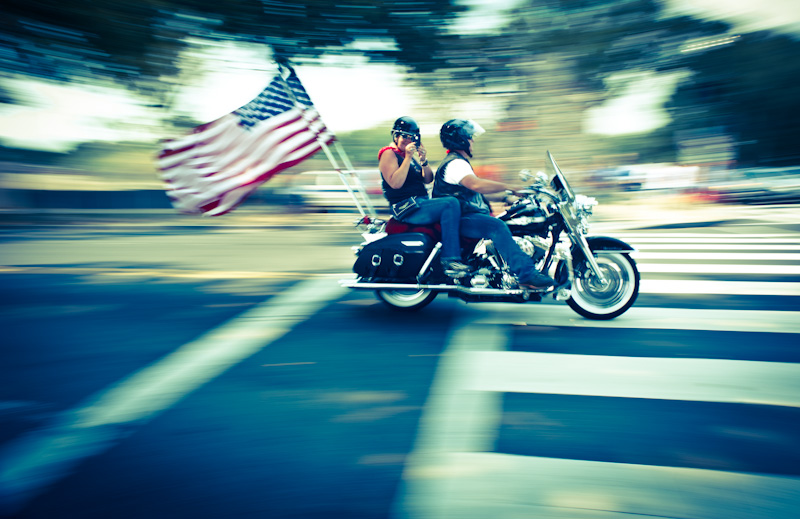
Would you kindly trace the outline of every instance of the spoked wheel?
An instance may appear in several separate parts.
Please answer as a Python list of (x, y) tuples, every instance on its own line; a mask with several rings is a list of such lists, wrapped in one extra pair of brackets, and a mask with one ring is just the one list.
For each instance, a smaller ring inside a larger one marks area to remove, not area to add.
[(397, 290), (386, 289), (388, 290), (376, 290), (376, 295), (382, 302), (396, 310), (405, 311), (416, 311), (428, 305), (436, 297), (437, 292), (425, 289)]
[[(573, 283), (571, 296), (566, 303), (579, 314), (587, 318), (599, 320), (607, 320), (619, 316), (632, 306), (638, 295), (640, 280), (640, 276), (634, 260), (628, 254), (616, 253), (598, 255), (595, 259), (605, 279), (601, 280), (589, 270), (586, 277), (576, 277)], [(579, 270), (589, 267), (584, 264)]]

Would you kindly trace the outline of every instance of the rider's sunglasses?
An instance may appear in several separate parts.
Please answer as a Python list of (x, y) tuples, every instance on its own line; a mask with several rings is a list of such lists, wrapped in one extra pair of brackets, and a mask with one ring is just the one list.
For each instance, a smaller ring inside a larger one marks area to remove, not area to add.
[(396, 136), (400, 136), (406, 139), (415, 141), (415, 142), (419, 143), (420, 139), (419, 135), (407, 132), (397, 131), (395, 133)]

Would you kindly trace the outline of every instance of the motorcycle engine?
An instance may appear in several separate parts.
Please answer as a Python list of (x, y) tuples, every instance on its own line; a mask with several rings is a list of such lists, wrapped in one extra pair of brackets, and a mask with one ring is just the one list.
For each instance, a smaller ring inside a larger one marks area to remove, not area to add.
[(514, 240), (523, 252), (527, 255), (533, 257), (535, 253), (535, 248), (533, 243), (527, 239), (517, 236), (513, 236)]
[(514, 240), (523, 252), (534, 260), (534, 262), (538, 262), (545, 257), (550, 245), (549, 241), (539, 236), (524, 236), (526, 237), (513, 236)]

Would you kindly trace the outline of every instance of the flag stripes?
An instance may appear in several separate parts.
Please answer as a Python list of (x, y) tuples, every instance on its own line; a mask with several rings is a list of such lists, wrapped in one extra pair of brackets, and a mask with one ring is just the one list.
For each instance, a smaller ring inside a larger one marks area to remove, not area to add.
[(239, 109), (212, 122), (199, 126), (186, 136), (165, 142), (157, 163), (174, 207), (182, 212), (217, 216), (231, 211), (256, 189), (276, 174), (305, 160), (333, 141), (336, 137), (326, 127), (296, 75), (293, 70), (287, 79), (279, 75), (254, 99)]

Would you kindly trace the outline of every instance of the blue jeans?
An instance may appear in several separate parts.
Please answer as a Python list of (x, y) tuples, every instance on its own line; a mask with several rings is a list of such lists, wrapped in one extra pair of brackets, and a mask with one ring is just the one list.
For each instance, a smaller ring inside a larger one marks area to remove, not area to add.
[(508, 266), (512, 273), (516, 275), (520, 283), (526, 283), (531, 281), (531, 276), (536, 272), (533, 260), (523, 252), (513, 239), (511, 232), (506, 223), (488, 214), (472, 213), (461, 216), (461, 234), (466, 237), (476, 239), (484, 238), (491, 239), (496, 250)]
[(418, 224), (433, 224), (440, 221), (442, 238), (442, 250), (441, 257), (442, 261), (461, 261), (459, 237), (459, 226), (461, 214), (459, 201), (453, 197), (445, 197), (433, 199), (417, 198), (419, 208), (409, 216), (402, 219), (403, 223)]

